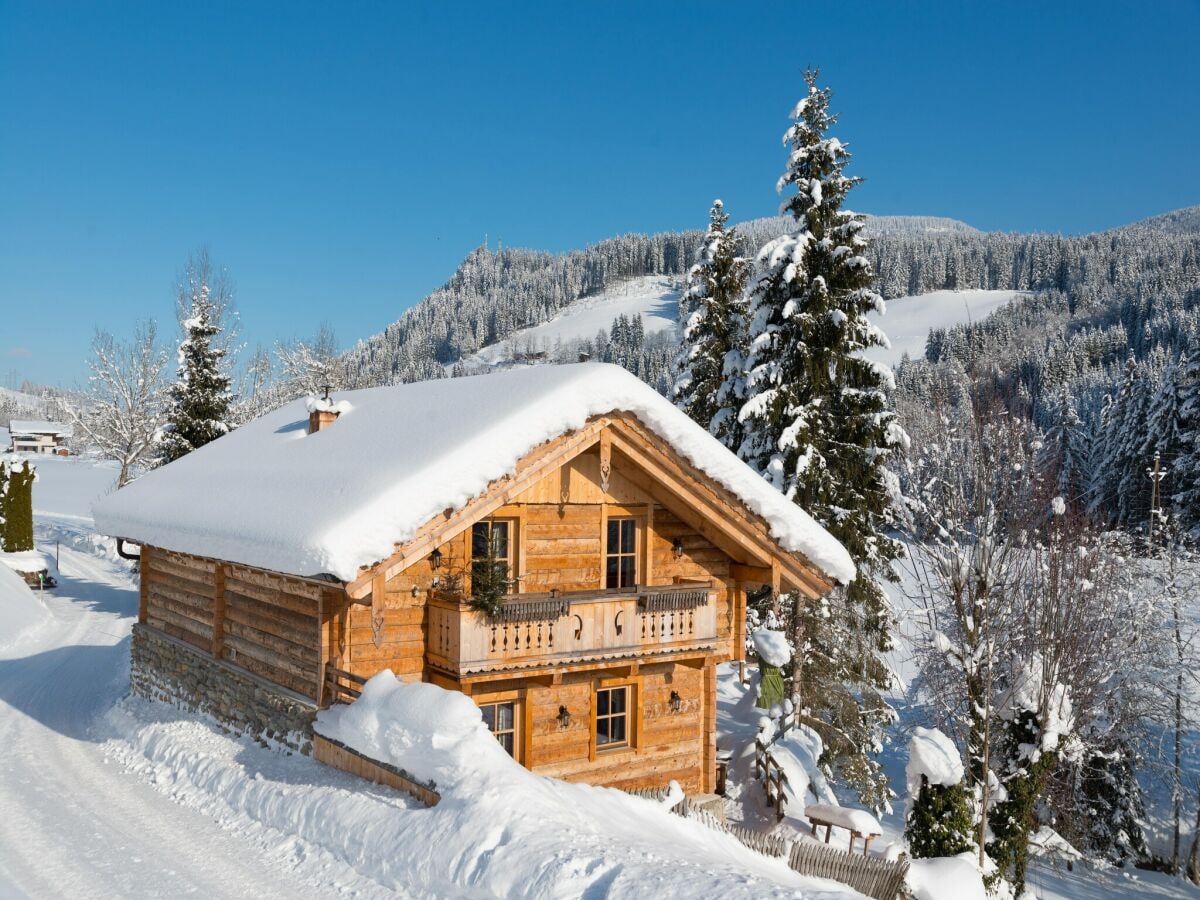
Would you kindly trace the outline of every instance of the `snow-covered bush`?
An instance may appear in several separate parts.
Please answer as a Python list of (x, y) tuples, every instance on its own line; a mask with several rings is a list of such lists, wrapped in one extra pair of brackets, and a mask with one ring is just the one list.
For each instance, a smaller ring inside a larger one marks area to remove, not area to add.
[(913, 858), (929, 858), (953, 856), (970, 850), (973, 845), (971, 838), (972, 825), (967, 794), (962, 782), (964, 770), (958, 750), (952, 741), (939, 730), (917, 727), (909, 743), (909, 754), (906, 775), (908, 793), (905, 835)]

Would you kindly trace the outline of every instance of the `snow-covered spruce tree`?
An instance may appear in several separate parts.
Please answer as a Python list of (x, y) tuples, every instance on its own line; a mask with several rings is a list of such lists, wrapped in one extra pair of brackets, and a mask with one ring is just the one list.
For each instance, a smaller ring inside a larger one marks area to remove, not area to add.
[(183, 321), (184, 337), (178, 349), (178, 374), (176, 382), (168, 389), (169, 405), (160, 448), (160, 462), (169, 463), (227, 433), (233, 399), (230, 390), (230, 378), (224, 369), (225, 350), (216, 341), (221, 332), (210, 297), (208, 284), (202, 282), (196, 286), (191, 295), (189, 314)]
[(972, 849), (972, 823), (966, 790), (962, 782), (964, 770), (957, 748), (947, 736), (938, 730), (917, 727), (909, 744), (909, 756), (906, 772), (908, 794), (905, 835), (912, 856), (919, 859), (952, 856)]
[(797, 191), (782, 206), (796, 220), (796, 231), (767, 243), (756, 258), (748, 289), (750, 321), (744, 404), (738, 414), (746, 434), (738, 453), (771, 483), (805, 509), (846, 546), (859, 568), (859, 577), (835, 597), (813, 603), (795, 600), (790, 625), (795, 653), (792, 675), (793, 702), (824, 740), (828, 758), (858, 790), (864, 802), (880, 808), (890, 793), (873, 753), (881, 746), (882, 726), (893, 718), (879, 691), (890, 684), (890, 670), (880, 656), (890, 647), (891, 610), (878, 578), (887, 578), (902, 546), (885, 533), (893, 521), (891, 478), (885, 464), (908, 441), (889, 405), (890, 371), (861, 357), (861, 350), (886, 344), (886, 337), (865, 317), (869, 311), (883, 311), (883, 299), (872, 289), (873, 273), (867, 258), (863, 218), (840, 207), (858, 180), (842, 174), (850, 156), (842, 142), (825, 134), (837, 119), (828, 109), (830, 91), (817, 86), (817, 72), (810, 70), (804, 75), (809, 90), (794, 110), (795, 122), (784, 135), (792, 150), (779, 186)]
[(688, 312), (684, 326), (673, 391), (675, 404), (735, 452), (743, 440), (737, 414), (740, 404), (727, 370), (740, 379), (745, 357), (746, 305), (744, 290), (750, 267), (737, 252), (738, 235), (735, 227), (726, 227), (728, 216), (720, 199), (714, 201), (704, 241), (697, 252), (697, 261), (689, 273), (683, 306)]
[(1200, 348), (1193, 348), (1180, 360), (1178, 396), (1180, 421), (1180, 437), (1181, 445), (1178, 457), (1171, 461), (1175, 491), (1173, 502), (1183, 525), (1200, 532)]

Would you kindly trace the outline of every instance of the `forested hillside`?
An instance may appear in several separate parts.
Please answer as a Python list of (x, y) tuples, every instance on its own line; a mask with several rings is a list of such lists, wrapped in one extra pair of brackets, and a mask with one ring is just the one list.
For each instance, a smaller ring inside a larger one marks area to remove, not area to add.
[[(1167, 473), (1164, 495), (1183, 502), (1177, 434), (1172, 430), (1188, 372), (1200, 365), (1186, 351), (1200, 342), (1200, 209), (1191, 207), (1106, 232), (1081, 236), (980, 232), (956, 220), (927, 217), (881, 217), (869, 219), (870, 253), (881, 294), (887, 299), (947, 289), (1023, 290), (1037, 292), (1028, 302), (1008, 306), (987, 319), (931, 333), (926, 359), (901, 364), (898, 375), (899, 394), (926, 404), (949, 385), (986, 375), (1009, 408), (1065, 440), (1067, 489), (1117, 524), (1144, 522), (1149, 501), (1141, 473), (1148, 455), (1159, 449)], [(685, 276), (703, 232), (691, 231), (650, 235), (629, 234), (564, 254), (480, 247), (468, 255), (450, 281), (340, 359), (346, 388), (446, 376), (461, 359), (523, 328), (548, 321), (578, 299), (626, 279), (646, 275)], [(566, 348), (546, 361), (573, 361), (582, 353), (624, 365), (663, 392), (669, 383), (674, 348), (670, 334), (642, 336), (639, 320), (614, 321), (607, 333)], [(743, 223), (738, 230), (747, 254), (787, 229), (786, 219), (768, 218)]]

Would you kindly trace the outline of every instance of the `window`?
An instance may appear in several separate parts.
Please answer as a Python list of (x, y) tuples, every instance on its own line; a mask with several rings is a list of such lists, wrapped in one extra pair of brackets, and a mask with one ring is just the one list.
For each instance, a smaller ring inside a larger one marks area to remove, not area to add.
[(471, 569), (473, 576), (487, 565), (490, 541), (497, 565), (502, 568), (504, 578), (511, 579), (514, 568), (513, 550), (514, 524), (513, 520), (486, 520), (475, 523), (472, 528), (471, 545), (472, 564)]
[(629, 684), (617, 687), (597, 689), (596, 696), (595, 736), (597, 750), (630, 746), (630, 721), (629, 714), (631, 689)]
[(636, 586), (637, 580), (637, 524), (635, 518), (608, 518), (607, 525), (605, 587), (610, 590)]
[(516, 701), (481, 704), (481, 709), (485, 723), (510, 756), (516, 757)]

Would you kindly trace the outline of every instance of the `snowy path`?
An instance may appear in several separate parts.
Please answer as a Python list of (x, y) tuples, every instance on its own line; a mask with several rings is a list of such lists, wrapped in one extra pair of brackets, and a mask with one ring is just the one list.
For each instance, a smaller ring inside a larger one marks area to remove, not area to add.
[(0, 897), (144, 897), (148, 896), (263, 897), (312, 892), (313, 882), (295, 883), (290, 873), (266, 862), (253, 847), (208, 818), (175, 802), (106, 760), (96, 735), (101, 725), (97, 717), (127, 690), (128, 632), (138, 597), (127, 576), (112, 563), (63, 547), (59, 590), (45, 597), (55, 621), (29, 640), (0, 652), (0, 892)]

